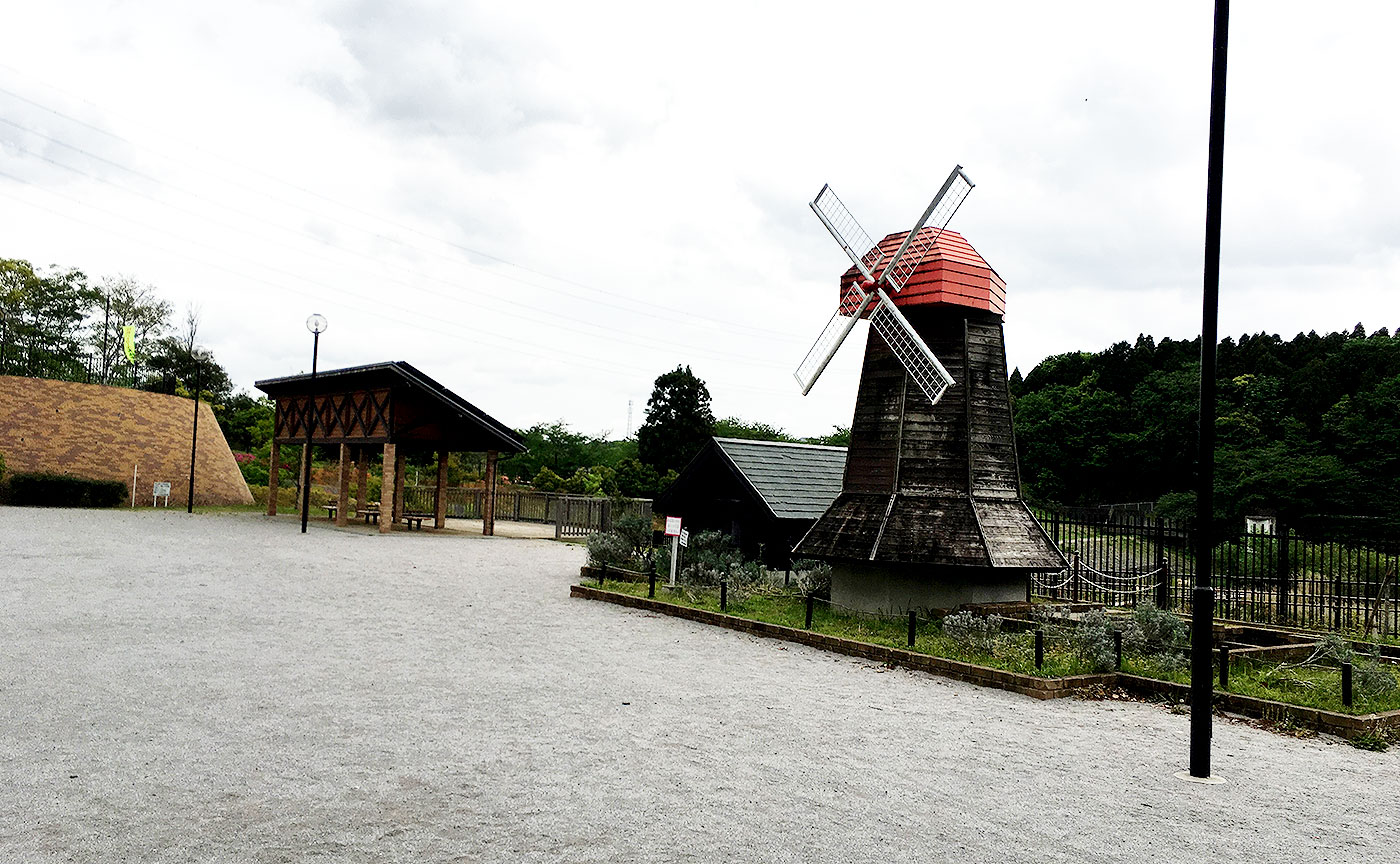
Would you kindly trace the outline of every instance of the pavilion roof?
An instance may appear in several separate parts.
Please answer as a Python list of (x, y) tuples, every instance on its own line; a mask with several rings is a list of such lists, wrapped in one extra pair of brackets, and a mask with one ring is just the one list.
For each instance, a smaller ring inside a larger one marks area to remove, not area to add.
[(350, 393), (369, 393), (388, 390), (398, 397), (407, 396), (423, 407), (429, 416), (416, 418), (416, 428), (439, 430), (403, 438), (398, 428), (389, 433), (392, 439), (406, 443), (424, 445), (458, 445), (447, 449), (494, 450), (510, 453), (524, 452), (527, 448), (522, 438), (511, 429), (405, 361), (390, 361), (318, 372), (313, 378), (309, 373), (257, 381), (254, 385), (279, 403), (310, 395), (314, 397)]

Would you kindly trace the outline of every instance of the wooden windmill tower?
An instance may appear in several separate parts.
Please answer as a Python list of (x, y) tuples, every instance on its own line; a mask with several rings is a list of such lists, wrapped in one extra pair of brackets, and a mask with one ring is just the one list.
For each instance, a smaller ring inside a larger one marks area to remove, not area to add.
[(832, 601), (855, 608), (883, 612), (1024, 600), (1030, 572), (1063, 569), (1064, 559), (1022, 501), (1012, 422), (1002, 323), (1005, 306), (1005, 283), (963, 237), (944, 228), (974, 185), (958, 165), (914, 228), (874, 243), (827, 186), (810, 205), (854, 263), (842, 278), (839, 308), (795, 374), (805, 395), (861, 316), (872, 321), (853, 419), (843, 491), (794, 549), (794, 556), (823, 559), (833, 564)]

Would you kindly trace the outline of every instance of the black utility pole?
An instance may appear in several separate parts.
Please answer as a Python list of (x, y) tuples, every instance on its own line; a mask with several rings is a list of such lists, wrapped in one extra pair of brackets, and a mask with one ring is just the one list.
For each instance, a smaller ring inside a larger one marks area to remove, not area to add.
[(1224, 133), (1229, 0), (1216, 0), (1215, 10), (1208, 153), (1208, 173), (1201, 354), (1199, 427), (1197, 462), (1196, 566), (1197, 580), (1192, 595), (1191, 708), (1189, 774), (1197, 779), (1210, 777), (1213, 681), (1211, 664), (1214, 600), (1212, 573), (1213, 531), (1213, 495), (1216, 405), (1216, 366), (1222, 208)]
[(197, 436), (200, 395), (202, 381), (201, 376), (202, 368), (196, 360), (196, 371), (194, 395), (194, 412), (188, 494), (187, 501), (187, 513), (192, 513), (195, 484), (195, 464), (197, 448)]

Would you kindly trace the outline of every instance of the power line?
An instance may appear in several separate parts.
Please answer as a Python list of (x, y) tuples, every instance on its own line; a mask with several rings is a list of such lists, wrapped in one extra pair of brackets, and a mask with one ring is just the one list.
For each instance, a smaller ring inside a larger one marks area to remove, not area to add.
[[(742, 330), (784, 341), (797, 341), (791, 334), (732, 321), (713, 318), (685, 309), (662, 304), (650, 299), (642, 300), (621, 293), (599, 288), (565, 277), (555, 275), (434, 235), (284, 180), (252, 166), (248, 166), (206, 149), (210, 155), (241, 170), (250, 171), (278, 184), (333, 205), (340, 210), (349, 210), (431, 241), (547, 279), (597, 294), (626, 301), (624, 305), (605, 303), (600, 305), (630, 313), (672, 321), (677, 314), (691, 320), (722, 327), (727, 331)], [(0, 93), (137, 149), (149, 149), (115, 133), (0, 86)], [(190, 167), (235, 186), (356, 230), (365, 230), (334, 215), (315, 210), (275, 196), (241, 182), (224, 177), (186, 160), (180, 160)], [(73, 145), (7, 120), (10, 124), (106, 163), (177, 191), (182, 191), (152, 176), (83, 150)], [(383, 234), (366, 231), (376, 238), (422, 252), (428, 251)], [(565, 291), (516, 279), (540, 289), (570, 295)], [(639, 308), (641, 304), (661, 311), (651, 312)], [(471, 262), (458, 262), (454, 259), (446, 259), (474, 267), (478, 266)], [(184, 192), (205, 201), (200, 195)]]

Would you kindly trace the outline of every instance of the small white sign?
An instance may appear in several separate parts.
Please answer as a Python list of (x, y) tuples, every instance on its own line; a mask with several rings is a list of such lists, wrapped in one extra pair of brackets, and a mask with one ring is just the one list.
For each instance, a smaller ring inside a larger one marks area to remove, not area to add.
[(679, 536), (682, 529), (682, 521), (680, 516), (668, 516), (666, 519), (664, 536)]
[(679, 534), (679, 540), (680, 546), (684, 547), (688, 546), (689, 533), (688, 529), (682, 529)]
[(165, 506), (168, 507), (171, 488), (171, 482), (155, 482), (153, 485), (153, 507), (156, 506), (159, 498), (165, 497)]

